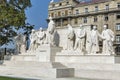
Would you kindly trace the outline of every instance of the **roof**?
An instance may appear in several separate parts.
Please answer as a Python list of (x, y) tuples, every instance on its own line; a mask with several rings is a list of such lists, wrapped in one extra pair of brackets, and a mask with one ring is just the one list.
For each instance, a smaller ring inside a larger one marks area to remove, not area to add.
[(77, 5), (75, 6), (77, 7), (86, 5), (93, 4), (101, 3), (110, 1), (112, 0), (90, 0), (92, 1), (85, 2), (81, 2)]

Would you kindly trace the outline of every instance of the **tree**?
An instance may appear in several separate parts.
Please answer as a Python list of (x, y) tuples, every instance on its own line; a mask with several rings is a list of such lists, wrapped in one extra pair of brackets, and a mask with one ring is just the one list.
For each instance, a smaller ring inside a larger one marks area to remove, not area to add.
[[(31, 7), (31, 1), (29, 0), (0, 0), (0, 32), (1, 30), (4, 34), (4, 29), (8, 30), (9, 31), (10, 27), (13, 26), (17, 28), (17, 29), (21, 27), (25, 27), (26, 23), (25, 22), (26, 19), (25, 10), (26, 9), (30, 7)], [(6, 32), (6, 35), (4, 37), (1, 32), (0, 37), (0, 44), (6, 42), (7, 41), (7, 37), (10, 35), (7, 34), (8, 32)], [(13, 31), (14, 34), (12, 34), (13, 37), (15, 34)]]

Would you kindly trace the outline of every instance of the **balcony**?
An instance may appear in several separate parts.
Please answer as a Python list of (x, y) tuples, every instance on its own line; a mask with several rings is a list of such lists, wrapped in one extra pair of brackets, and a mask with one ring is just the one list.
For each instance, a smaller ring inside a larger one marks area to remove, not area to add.
[(66, 6), (61, 6), (49, 7), (48, 11), (49, 10), (50, 11), (62, 9), (68, 8), (72, 8), (74, 6), (72, 5), (64, 5)]
[(93, 11), (85, 12), (77, 14), (71, 14), (58, 16), (53, 17), (53, 19), (58, 19), (65, 18), (76, 17), (80, 17), (92, 15), (101, 14), (105, 14), (115, 12), (120, 12), (120, 8), (109, 8), (108, 10), (104, 9), (103, 10)]
[(74, 18), (76, 16), (83, 16), (90, 15), (103, 14), (114, 12), (120, 12), (120, 8), (116, 8), (118, 7), (114, 8), (110, 8), (106, 10), (106, 9), (95, 11), (84, 12), (82, 13), (77, 14), (73, 14)]

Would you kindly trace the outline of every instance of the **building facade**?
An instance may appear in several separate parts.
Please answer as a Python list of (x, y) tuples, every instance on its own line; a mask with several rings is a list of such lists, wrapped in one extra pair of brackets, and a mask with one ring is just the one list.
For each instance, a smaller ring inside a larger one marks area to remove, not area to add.
[[(93, 0), (86, 2), (81, 1), (83, 2), (81, 2), (77, 0), (60, 0), (57, 2), (53, 2), (49, 4), (48, 12), (48, 16), (54, 17), (53, 18), (54, 22), (55, 21), (57, 29), (58, 28), (62, 28), (66, 27), (67, 24), (71, 24), (73, 27), (77, 27), (81, 24), (88, 25), (97, 25), (99, 31), (101, 32), (103, 28), (104, 23), (105, 24), (108, 24), (110, 29), (112, 29), (114, 32), (116, 36), (115, 44), (119, 47), (120, 45), (120, 0)], [(120, 50), (120, 49), (116, 49), (119, 50)]]

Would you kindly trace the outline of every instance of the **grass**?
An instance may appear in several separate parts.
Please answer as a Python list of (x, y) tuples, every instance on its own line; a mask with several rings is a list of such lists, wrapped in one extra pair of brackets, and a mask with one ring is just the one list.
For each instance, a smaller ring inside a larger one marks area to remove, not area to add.
[(5, 77), (1, 77), (0, 75), (0, 80), (24, 80), (26, 79), (15, 78)]

